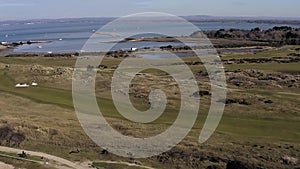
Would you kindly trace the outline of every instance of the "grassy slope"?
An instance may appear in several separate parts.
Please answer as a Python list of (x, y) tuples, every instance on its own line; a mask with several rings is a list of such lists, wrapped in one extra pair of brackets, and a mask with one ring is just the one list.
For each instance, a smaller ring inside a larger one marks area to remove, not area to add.
[[(283, 143), (298, 144), (300, 141), (300, 127), (299, 118), (294, 116), (283, 114), (276, 114), (270, 113), (258, 106), (245, 106), (233, 105), (226, 108), (225, 113), (217, 130), (214, 136), (217, 137), (229, 136), (235, 140), (247, 141), (252, 139), (271, 144)], [(36, 88), (18, 89), (14, 87), (15, 83), (14, 79), (6, 74), (4, 70), (0, 70), (0, 91), (23, 97), (28, 98), (34, 102), (43, 103), (54, 105), (69, 109), (73, 111), (72, 95), (70, 90), (65, 90), (57, 88), (51, 88), (44, 86), (40, 86)], [(296, 90), (276, 89), (268, 91), (261, 89), (253, 89), (245, 91), (239, 91), (240, 93), (253, 94), (258, 94), (276, 101), (299, 103), (299, 95), (292, 95), (291, 93), (300, 93)], [(258, 69), (270, 71), (299, 71), (299, 63), (283, 64), (271, 63), (269, 64), (254, 64), (232, 65), (225, 65), (226, 69), (232, 70), (241, 69)], [(78, 161), (84, 156), (92, 160), (99, 158), (99, 156), (93, 155), (88, 151), (83, 152), (79, 155), (66, 156), (69, 150), (58, 150), (57, 146), (33, 143), (26, 148), (43, 151), (73, 160)], [(12, 64), (40, 64), (46, 66), (69, 66), (74, 65), (75, 61), (55, 60), (49, 60), (30, 58), (0, 58), (0, 62)], [(112, 117), (118, 119), (122, 118), (116, 111), (108, 95), (106, 95), (99, 101), (101, 109), (106, 117)], [(196, 142), (205, 119), (208, 107), (200, 107), (201, 111), (198, 117), (197, 121), (191, 134), (191, 140)], [(154, 127), (156, 123), (170, 125), (172, 121), (177, 115), (176, 110), (168, 109), (160, 119), (152, 123)], [(113, 66), (118, 64), (120, 60), (107, 59), (103, 64), (109, 66)], [(270, 57), (277, 53), (273, 51), (263, 52), (259, 57)], [(192, 66), (192, 70), (196, 72), (200, 70), (205, 70), (203, 66)], [(258, 57), (248, 54), (246, 55), (240, 55), (234, 56), (239, 58), (252, 57)], [(119, 160), (118, 158), (109, 156), (107, 160)], [(160, 73), (156, 70), (149, 70), (150, 73)], [(117, 165), (112, 167), (119, 167), (123, 168), (124, 166)], [(187, 58), (190, 62), (195, 58)], [(105, 164), (97, 164), (100, 166), (108, 166)], [(228, 58), (232, 57), (228, 54)], [(138, 105), (142, 107), (145, 105)], [(283, 54), (288, 52), (282, 52)], [(0, 159), (4, 161), (5, 159)]]
[[(276, 140), (282, 140), (291, 141), (295, 142), (300, 141), (300, 123), (297, 121), (292, 121), (289, 119), (279, 119), (275, 120), (271, 117), (268, 119), (264, 119), (246, 116), (240, 116), (240, 113), (239, 116), (225, 115), (222, 120), (218, 129), (218, 132), (240, 136), (268, 138)], [(5, 71), (1, 70), (0, 73), (0, 90), (6, 92), (12, 93), (12, 94), (28, 98), (38, 102), (57, 105), (68, 108), (73, 109), (73, 107), (71, 91), (51, 88), (46, 87), (42, 87), (19, 89), (14, 88), (14, 82), (12, 78), (6, 75)], [(115, 110), (111, 101), (107, 99), (101, 99), (100, 104), (105, 116), (113, 117), (118, 118), (122, 118)], [(174, 119), (177, 115), (174, 110), (168, 110), (164, 116), (154, 123), (159, 123), (170, 124), (172, 121), (169, 119)], [(196, 123), (195, 128), (200, 128), (203, 124), (205, 118), (205, 114), (201, 114), (198, 119)]]

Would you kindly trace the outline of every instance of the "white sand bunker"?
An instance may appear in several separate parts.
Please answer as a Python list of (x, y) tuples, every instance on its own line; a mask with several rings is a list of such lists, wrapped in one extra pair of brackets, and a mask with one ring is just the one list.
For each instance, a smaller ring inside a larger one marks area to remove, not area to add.
[(0, 168), (3, 169), (14, 169), (15, 167), (11, 165), (7, 164), (4, 163), (0, 161)]

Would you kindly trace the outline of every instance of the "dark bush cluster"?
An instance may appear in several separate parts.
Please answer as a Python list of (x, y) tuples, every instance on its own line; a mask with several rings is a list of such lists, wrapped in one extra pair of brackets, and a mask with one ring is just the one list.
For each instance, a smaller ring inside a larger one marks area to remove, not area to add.
[[(222, 29), (215, 31), (209, 31), (205, 32), (208, 38), (226, 39), (239, 40), (248, 40), (262, 42), (267, 42), (274, 45), (300, 45), (300, 29), (298, 28), (294, 28), (286, 26), (283, 26), (279, 27), (273, 27), (272, 29), (264, 30), (263, 30), (259, 28), (258, 27), (250, 30), (230, 29), (228, 30)], [(190, 36), (196, 36), (200, 33), (195, 32)]]

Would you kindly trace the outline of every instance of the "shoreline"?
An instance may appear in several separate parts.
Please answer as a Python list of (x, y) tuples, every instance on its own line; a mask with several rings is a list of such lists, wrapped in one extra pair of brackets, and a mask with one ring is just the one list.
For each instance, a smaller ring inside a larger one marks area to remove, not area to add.
[[(202, 49), (204, 44), (212, 47), (219, 51), (230, 50), (228, 51), (237, 50), (247, 50), (247, 48), (280, 47), (286, 45), (300, 45), (300, 28), (294, 28), (286, 26), (276, 27), (276, 26), (270, 29), (264, 30), (258, 27), (251, 30), (233, 29), (221, 29), (217, 31), (206, 31), (202, 32), (196, 31), (187, 36), (176, 37), (164, 36), (142, 37), (132, 38), (134, 37), (127, 38), (115, 43), (150, 42), (163, 42), (163, 46), (154, 46), (152, 43), (145, 47), (139, 46), (139, 44), (130, 44), (131, 47), (136, 46), (135, 50), (149, 50), (158, 49), (162, 50), (183, 51), (191, 49), (184, 43), (194, 43), (193, 49)], [(16, 51), (1, 52), (9, 49), (13, 49), (20, 46), (25, 45), (37, 44), (42, 43), (51, 43), (51, 41), (36, 41), (28, 40), (30, 41), (8, 42), (0, 42), (0, 54), (3, 55), (21, 55), (23, 54), (28, 55), (34, 54), (37, 55), (45, 55), (50, 56), (74, 54), (81, 53), (86, 53), (79, 51), (69, 51), (65, 52), (61, 50), (62, 51), (52, 52), (50, 49), (49, 52), (40, 52), (36, 50), (33, 50), (29, 52), (14, 52)], [(134, 52), (133, 48), (129, 49), (119, 49), (107, 52), (108, 53), (123, 52), (128, 53)], [(282, 36), (275, 37), (270, 35), (270, 32), (275, 33)], [(172, 44), (174, 42), (183, 42), (180, 45)], [(96, 34), (107, 34), (100, 32), (96, 32)], [(117, 34), (108, 34), (111, 36), (117, 36)], [(102, 52), (96, 52), (99, 53), (104, 53)]]
[[(192, 48), (186, 48), (189, 47), (184, 45), (180, 46), (172, 45), (156, 47), (145, 47), (137, 49), (137, 51), (133, 51), (129, 49), (124, 49), (114, 50), (106, 52), (90, 52), (78, 51), (54, 52), (48, 53), (50, 52), (19, 52), (12, 50), (16, 47), (11, 47), (0, 45), (0, 56), (5, 57), (41, 57), (39, 56), (48, 57), (69, 57), (80, 56), (81, 54), (85, 54), (89, 53), (94, 54), (102, 54), (106, 55), (121, 54), (133, 54), (138, 51), (138, 53), (145, 52), (151, 52), (154, 50), (157, 52), (161, 51), (162, 53), (165, 51), (171, 51), (174, 53), (193, 53), (193, 50), (198, 50), (207, 49), (206, 47), (196, 46)], [(281, 47), (279, 46), (273, 46), (269, 44), (262, 43), (258, 43), (251, 41), (243, 41), (244, 43), (240, 41), (221, 39), (210, 39), (213, 48), (219, 53), (228, 53), (228, 52), (232, 53), (255, 52), (273, 48)]]
[[(129, 37), (125, 38), (120, 41), (116, 41), (115, 43), (128, 43), (128, 45), (122, 48), (115, 50), (111, 52), (132, 52), (133, 48), (140, 50), (153, 49), (157, 48), (169, 50), (180, 50), (185, 49), (190, 47), (185, 45), (185, 43), (190, 43), (194, 44), (193, 48), (200, 49), (203, 44), (213, 45), (214, 48), (219, 49), (225, 50), (229, 48), (242, 48), (258, 46), (264, 47), (265, 46), (274, 47), (278, 47), (286, 45), (300, 45), (300, 28), (296, 28), (285, 26), (276, 26), (269, 29), (262, 29), (258, 27), (254, 28), (250, 30), (240, 29), (220, 29), (217, 31), (199, 31), (193, 32), (189, 35), (183, 36), (173, 36), (175, 37), (167, 36), (139, 37)], [(38, 54), (54, 54), (79, 53), (82, 51), (80, 49), (72, 48), (72, 50), (67, 50), (69, 48), (64, 48), (60, 43), (57, 49), (58, 51), (53, 52), (56, 48), (51, 49), (51, 45), (46, 47), (47, 52), (43, 52), (35, 49), (30, 47), (25, 47), (27, 52), (31, 54), (33, 53)], [(27, 45), (45, 43), (50, 43), (53, 41), (39, 40), (40, 41), (28, 40), (30, 41), (6, 42), (0, 42), (0, 52), (5, 50), (11, 48), (19, 47), (23, 45)], [(118, 34), (114, 34), (101, 32), (95, 32), (95, 34), (106, 35), (114, 37), (120, 36)], [(4, 53), (6, 54), (23, 54), (23, 52), (16, 52), (14, 50), (10, 51)], [(140, 43), (142, 42), (151, 42), (146, 46)], [(34, 45), (33, 47), (42, 48), (42, 46), (38, 46)], [(270, 33), (278, 35), (279, 36), (271, 36)], [(181, 44), (177, 44), (177, 42)], [(66, 50), (66, 52), (62, 51)]]

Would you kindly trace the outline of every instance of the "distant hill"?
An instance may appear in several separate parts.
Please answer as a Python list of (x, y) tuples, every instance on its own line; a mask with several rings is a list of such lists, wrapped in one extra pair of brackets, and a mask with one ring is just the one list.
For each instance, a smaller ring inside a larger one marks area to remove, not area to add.
[(216, 16), (200, 15), (194, 15), (192, 16), (181, 16), (185, 19), (195, 22), (213, 22), (217, 21), (238, 22), (236, 21), (241, 22), (260, 23), (265, 23), (284, 24), (299, 24), (300, 26), (300, 17), (241, 17), (235, 16), (231, 17), (225, 16), (224, 17), (220, 16)]
[(290, 20), (296, 20), (300, 21), (300, 17), (248, 17), (230, 16), (218, 16), (200, 15), (193, 15), (189, 16), (181, 16), (186, 19), (199, 20)]
[[(240, 40), (244, 41), (248, 41), (265, 42), (272, 46), (293, 45), (300, 45), (300, 28), (294, 28), (286, 26), (277, 27), (277, 26), (271, 29), (265, 30), (263, 30), (259, 28), (258, 27), (250, 30), (230, 29), (228, 30), (222, 29), (215, 31), (216, 30), (209, 31), (205, 31), (205, 33), (208, 38), (219, 39)], [(203, 33), (198, 31), (191, 34), (191, 37), (201, 37)]]
[[(224, 16), (226, 17), (220, 16), (198, 15), (194, 15), (190, 16), (180, 16), (183, 18), (190, 21), (195, 22), (215, 22), (219, 21), (226, 22), (239, 22), (260, 23), (265, 23), (284, 24), (291, 24), (300, 25), (300, 17), (240, 17), (236, 16), (232, 17)], [(23, 24), (30, 23), (44, 23), (71, 22), (108, 22), (113, 20), (117, 18), (115, 17), (93, 17), (89, 18), (73, 18), (51, 19), (39, 19), (17, 20), (0, 20), (0, 25), (7, 24)]]

